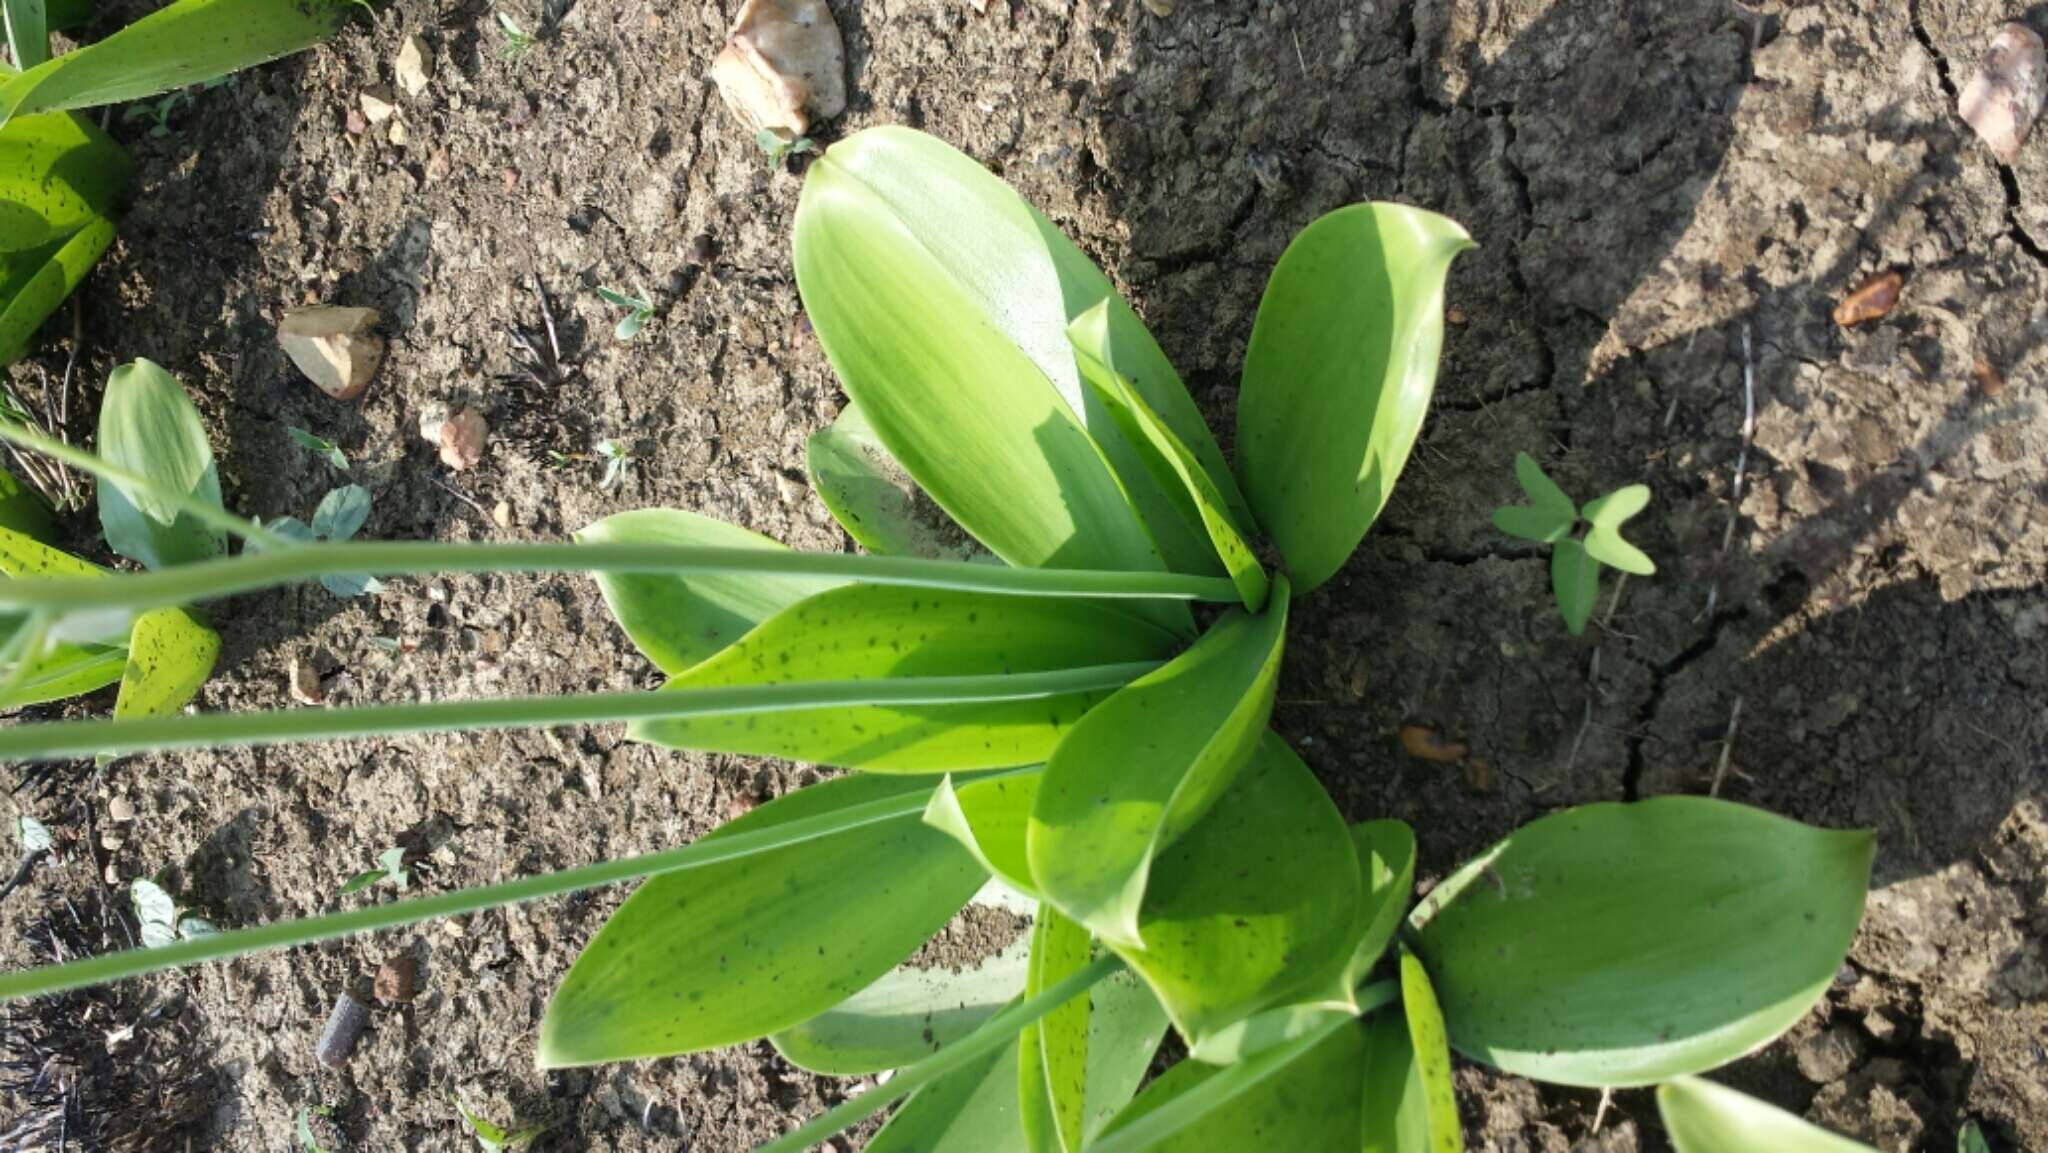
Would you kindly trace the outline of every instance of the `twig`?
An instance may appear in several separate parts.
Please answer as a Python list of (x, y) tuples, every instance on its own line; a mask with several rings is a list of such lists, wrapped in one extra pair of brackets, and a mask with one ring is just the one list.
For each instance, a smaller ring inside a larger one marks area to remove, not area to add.
[(1593, 1122), (1591, 1131), (1592, 1135), (1597, 1135), (1601, 1129), (1606, 1115), (1612, 1102), (1613, 1089), (1606, 1088), (1601, 1091), (1601, 1095)]
[(445, 492), (462, 502), (483, 517), (488, 523), (491, 519), (490, 512), (475, 499), (436, 477), (429, 477), (430, 482)]
[[(1741, 440), (1731, 488), (1728, 518), (1719, 554), (1724, 562), (1731, 549), (1740, 514), (1740, 507), (1746, 474), (1747, 459), (1753, 438), (1755, 422), (1755, 364), (1751, 327), (1746, 323), (1742, 329), (1744, 405), (1744, 417), (1741, 429)], [(1702, 617), (1711, 619), (1718, 604), (1719, 578), (1712, 584)]]
[(1709, 789), (1709, 797), (1718, 797), (1726, 777), (1731, 770), (1732, 749), (1739, 724), (1744, 699), (1739, 695), (1733, 705), (1716, 770)]
[(556, 328), (548, 298), (537, 271), (530, 271), (530, 283), (538, 299), (552, 356), (552, 364), (559, 369), (562, 359)]

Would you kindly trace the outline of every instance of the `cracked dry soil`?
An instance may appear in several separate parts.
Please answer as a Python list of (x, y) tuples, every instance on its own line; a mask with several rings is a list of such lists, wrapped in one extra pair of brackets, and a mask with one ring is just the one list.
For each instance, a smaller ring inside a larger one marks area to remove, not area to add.
[[(1886, 1150), (1948, 1150), (1967, 1116), (2003, 1151), (2048, 1149), (2048, 602), (2041, 590), (2047, 550), (2048, 139), (2002, 168), (1953, 115), (1953, 93), (2003, 19), (2048, 20), (2018, 1), (1185, 0), (1163, 20), (1134, 2), (851, 0), (834, 6), (848, 37), (854, 107), (825, 136), (892, 120), (931, 130), (996, 168), (1093, 251), (1148, 318), (1220, 431), (1231, 428), (1234, 380), (1265, 276), (1291, 235), (1323, 211), (1360, 198), (1405, 199), (1458, 217), (1483, 245), (1457, 266), (1437, 406), (1391, 508), (1341, 577), (1299, 606), (1276, 719), (1352, 817), (1396, 815), (1415, 825), (1429, 878), (1534, 816), (1573, 803), (1706, 789), (1725, 760), (1722, 794), (1810, 822), (1877, 827), (1881, 846), (1866, 926), (1825, 1005), (1732, 1080)], [(208, 414), (232, 508), (304, 516), (336, 477), (287, 439), (294, 424), (340, 442), (376, 501), (367, 536), (552, 539), (619, 508), (669, 504), (724, 517), (810, 550), (847, 547), (803, 480), (803, 439), (833, 416), (841, 396), (801, 316), (786, 247), (799, 180), (771, 171), (701, 80), (734, 7), (603, 0), (517, 13), (541, 43), (512, 63), (486, 6), (402, 0), (322, 50), (198, 95), (160, 140), (116, 123), (138, 154), (140, 186), (119, 247), (84, 291), (83, 380), (145, 353), (178, 371)], [(743, 1150), (848, 1091), (788, 1069), (765, 1044), (659, 1062), (542, 1075), (531, 1051), (545, 997), (621, 894), (608, 892), (158, 979), (88, 1003), (80, 1062), (128, 1093), (152, 1044), (200, 1054), (201, 1073), (130, 1147), (283, 1150), (300, 1108), (332, 1106), (330, 1146), (461, 1149), (448, 1093), (500, 1120), (551, 1123), (543, 1148)], [(0, 910), (10, 965), (64, 901), (90, 910), (105, 866), (123, 879), (162, 870), (191, 904), (228, 926), (314, 911), (388, 844), (428, 846), (433, 890), (660, 847), (705, 833), (735, 807), (813, 779), (808, 768), (653, 751), (603, 728), (131, 759), (94, 780), (81, 764), (25, 780), (13, 803), (94, 845), (116, 797), (137, 810), (120, 847), (41, 872)], [(652, 686), (586, 581), (492, 576), (395, 583), (383, 596), (342, 602), (315, 588), (247, 598), (217, 615), (226, 647), (204, 709), (290, 708), (289, 663), (314, 661), (334, 703)], [(1537, 554), (1490, 529), (1520, 448), (1581, 495), (1644, 479), (1657, 495), (1638, 532), (1661, 572), (1611, 593), (1584, 639), (1564, 634)], [(1623, 1093), (1596, 1135), (1594, 1098), (1464, 1068), (1464, 1119), (1475, 1150), (1665, 1149), (1651, 1099)], [(390, 360), (359, 406), (330, 403), (289, 370), (271, 335), (281, 309), (310, 299), (382, 308), (394, 331)], [(318, 1067), (312, 1045), (334, 994), (400, 950), (420, 961), (420, 999), (380, 1015), (344, 1071)], [(433, 86), (400, 104), (407, 142), (347, 130), (348, 110), (414, 30), (433, 48)], [(475, 402), (495, 428), (483, 467), (451, 477), (414, 429), (430, 403)], [(544, 385), (516, 378), (509, 328), (540, 328), (530, 273), (549, 288), (573, 376)], [(1851, 332), (1829, 322), (1834, 299), (1884, 268), (1907, 276), (1897, 311)], [(667, 303), (639, 341), (617, 344), (592, 286), (643, 283)], [(1461, 765), (1408, 760), (1393, 736), (1411, 722), (1470, 744)], [(549, 467), (604, 436), (633, 446), (634, 467), (608, 492), (594, 463)], [(1743, 427), (1744, 331), (1752, 336), (1756, 420), (1740, 504), (1730, 501)], [(106, 1054), (103, 1033), (142, 1016), (141, 1036)], [(65, 341), (15, 372), (61, 372)]]

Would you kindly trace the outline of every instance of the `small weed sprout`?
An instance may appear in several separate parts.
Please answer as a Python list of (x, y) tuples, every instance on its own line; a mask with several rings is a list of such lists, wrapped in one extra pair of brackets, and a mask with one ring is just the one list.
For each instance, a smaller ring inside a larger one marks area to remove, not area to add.
[(789, 157), (809, 153), (816, 153), (820, 151), (816, 143), (807, 136), (798, 136), (780, 128), (763, 128), (756, 135), (755, 139), (758, 147), (767, 155), (771, 168), (780, 168)]
[[(368, 490), (357, 484), (349, 484), (329, 491), (317, 507), (310, 525), (294, 517), (279, 518), (268, 526), (269, 532), (300, 542), (339, 542), (352, 539), (366, 521), (372, 505)], [(345, 598), (382, 591), (384, 585), (374, 577), (366, 574), (330, 574), (320, 578), (320, 584), (331, 593)]]
[(594, 449), (598, 457), (606, 462), (604, 473), (600, 481), (600, 490), (609, 491), (621, 485), (634, 464), (630, 448), (615, 439), (606, 439), (596, 442)]
[(496, 20), (505, 38), (505, 42), (501, 49), (501, 56), (507, 63), (516, 64), (536, 45), (536, 38), (529, 33), (509, 14), (501, 11), (495, 13)]
[(337, 890), (340, 895), (353, 894), (381, 884), (389, 884), (401, 892), (408, 889), (411, 881), (411, 869), (407, 861), (406, 850), (402, 847), (391, 847), (378, 854), (377, 867), (354, 874)]
[(346, 473), (350, 467), (347, 457), (337, 445), (304, 429), (289, 425), (287, 431), (295, 442), (303, 448), (323, 458), (336, 470)]
[(318, 1106), (309, 1108), (303, 1107), (298, 1110), (295, 1128), (296, 1136), (300, 1149), (307, 1153), (335, 1153), (320, 1142), (312, 1130), (312, 1116), (330, 1117), (332, 1113), (331, 1106)]
[(500, 1153), (529, 1143), (545, 1132), (548, 1126), (540, 1125), (509, 1129), (499, 1126), (463, 1105), (460, 1099), (451, 1094), (451, 1098), (465, 1123), (471, 1131), (479, 1147), (487, 1153)]
[[(1647, 485), (1629, 485), (1578, 507), (1526, 452), (1516, 454), (1516, 477), (1530, 504), (1498, 508), (1493, 515), (1494, 526), (1507, 535), (1552, 545), (1552, 581), (1555, 600), (1571, 634), (1580, 636), (1589, 620), (1598, 596), (1600, 567), (1604, 565), (1632, 575), (1653, 575), (1656, 570), (1653, 560), (1621, 536), (1620, 527), (1647, 506), (1651, 495)], [(1588, 528), (1582, 538), (1571, 535), (1582, 521)]]
[(602, 299), (614, 307), (625, 311), (626, 315), (619, 321), (614, 330), (615, 338), (621, 342), (631, 341), (654, 315), (656, 307), (651, 294), (642, 287), (638, 296), (628, 294), (622, 290), (608, 287), (598, 287), (593, 291)]
[(142, 943), (149, 948), (163, 947), (181, 941), (191, 941), (218, 934), (219, 930), (208, 920), (190, 914), (189, 910), (180, 906), (167, 890), (153, 880), (138, 878), (131, 883), (130, 896), (133, 909), (140, 926)]

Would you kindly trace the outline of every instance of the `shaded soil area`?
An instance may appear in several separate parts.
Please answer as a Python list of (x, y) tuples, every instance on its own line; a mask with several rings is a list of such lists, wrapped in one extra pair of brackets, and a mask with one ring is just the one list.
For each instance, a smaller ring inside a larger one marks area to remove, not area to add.
[[(1741, 1086), (1890, 1151), (1951, 1149), (1964, 1118), (1982, 1121), (1995, 1150), (2048, 1150), (2048, 391), (2048, 139), (2001, 166), (1954, 115), (1954, 96), (2002, 20), (2048, 21), (2016, 0), (1759, 0), (1184, 0), (1163, 18), (1136, 2), (846, 0), (852, 109), (821, 136), (897, 121), (940, 135), (999, 171), (1094, 254), (1144, 314), (1228, 444), (1237, 376), (1264, 279), (1290, 237), (1321, 213), (1356, 199), (1401, 199), (1456, 216), (1482, 245), (1455, 268), (1439, 400), (1390, 509), (1341, 576), (1299, 605), (1275, 720), (1354, 818), (1397, 815), (1416, 826), (1428, 880), (1532, 817), (1571, 803), (1709, 790), (1810, 822), (1880, 830), (1877, 876), (1864, 931), (1821, 1010), (1731, 1077)], [(803, 443), (842, 403), (799, 304), (786, 245), (800, 178), (773, 170), (702, 79), (737, 5), (684, 8), (633, 0), (509, 7), (539, 42), (514, 60), (487, 6), (402, 0), (317, 52), (194, 95), (158, 135), (116, 119), (138, 158), (138, 189), (118, 246), (83, 292), (76, 436), (110, 367), (145, 354), (179, 373), (210, 419), (230, 508), (304, 518), (340, 476), (289, 438), (294, 425), (338, 442), (375, 500), (368, 537), (554, 540), (613, 510), (664, 504), (722, 517), (809, 550), (850, 547), (805, 481)], [(450, 1094), (501, 1122), (549, 1123), (544, 1148), (744, 1150), (853, 1089), (794, 1072), (764, 1044), (639, 1065), (539, 1074), (532, 1046), (546, 996), (621, 894), (612, 891), (194, 971), (72, 1005), (91, 1081), (118, 1097), (166, 1050), (192, 1055), (180, 1111), (146, 1135), (163, 1148), (288, 1149), (303, 1109), (338, 1148), (462, 1148)], [(670, 846), (817, 775), (805, 767), (656, 751), (602, 728), (141, 758), (22, 774), (12, 804), (71, 836), (76, 850), (0, 905), (0, 958), (27, 963), (57, 918), (96, 920), (103, 880), (156, 874), (218, 924), (243, 925), (332, 907), (339, 883), (401, 843), (425, 855), (421, 883), (436, 890)], [(203, 709), (289, 708), (292, 663), (310, 664), (332, 704), (653, 686), (586, 580), (487, 576), (404, 582), (354, 601), (313, 588), (245, 598), (215, 613), (225, 648)], [(1540, 553), (1490, 528), (1526, 450), (1579, 498), (1645, 480), (1657, 498), (1633, 529), (1661, 571), (1608, 590), (1585, 637), (1565, 634)], [(1471, 1147), (1505, 1152), (1666, 1148), (1650, 1098), (1622, 1093), (1595, 1133), (1596, 1097), (1460, 1068)], [(393, 334), (389, 361), (360, 404), (335, 404), (296, 376), (273, 339), (281, 310), (314, 301), (380, 308)], [(400, 951), (419, 961), (419, 1000), (379, 1015), (344, 1070), (318, 1066), (313, 1045), (335, 996)], [(399, 105), (404, 142), (349, 115), (413, 32), (432, 48), (433, 84)], [(451, 475), (416, 429), (427, 410), (472, 403), (494, 428), (483, 466)], [(1851, 331), (1828, 318), (1841, 294), (1886, 268), (1906, 276), (1898, 309)], [(640, 339), (619, 344), (596, 285), (645, 286), (663, 306)], [(1409, 759), (1396, 737), (1410, 723), (1470, 746), (1458, 764)], [(544, 330), (541, 285), (563, 360), (529, 375), (517, 340)], [(622, 482), (606, 489), (591, 445), (609, 437), (632, 450)], [(33, 387), (72, 352), (58, 324), (43, 355), (13, 370)], [(0, 1101), (0, 1131), (38, 1107), (16, 1093)]]

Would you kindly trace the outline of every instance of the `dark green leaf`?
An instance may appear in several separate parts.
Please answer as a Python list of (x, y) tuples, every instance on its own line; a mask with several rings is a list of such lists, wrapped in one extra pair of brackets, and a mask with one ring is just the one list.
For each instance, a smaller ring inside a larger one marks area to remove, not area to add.
[(1964, 1123), (1958, 1135), (1958, 1153), (1992, 1153), (1989, 1142), (1984, 1136), (1980, 1127), (1974, 1120)]
[(1680, 1077), (1658, 1087), (1657, 1102), (1667, 1133), (1677, 1153), (1876, 1153), (1870, 1147), (1820, 1129), (1794, 1115), (1729, 1088), (1695, 1077)]
[(1554, 597), (1571, 635), (1581, 635), (1597, 603), (1599, 588), (1599, 564), (1587, 554), (1583, 545), (1578, 540), (1564, 539), (1554, 543), (1551, 561), (1551, 571)]
[(1452, 1044), (1467, 1055), (1520, 1075), (1571, 1085), (1631, 1087), (1713, 1068), (1761, 1046), (1802, 1017), (1833, 980), (1860, 920), (1874, 846), (1870, 833), (1818, 830), (1757, 810), (1702, 797), (1664, 797), (1627, 805), (1597, 804), (1559, 813), (1525, 826), (1439, 886), (1414, 914), (1419, 951), (1442, 999)]
[(111, 221), (101, 217), (86, 224), (76, 232), (38, 249), (0, 254), (0, 367), (17, 361), (31, 351), (35, 336), (46, 318), (60, 306), (80, 284), (114, 238), (115, 230)]
[[(1161, 659), (1174, 645), (1171, 635), (1103, 602), (969, 593), (895, 586), (852, 585), (820, 593), (781, 612), (725, 651), (670, 682), (664, 691), (757, 684), (1027, 673)], [(1034, 700), (907, 707), (839, 707), (634, 723), (631, 736), (674, 747), (772, 756), (876, 771), (935, 772), (1025, 765), (1043, 761), (1064, 732), (1104, 695), (1087, 691)]]
[(1154, 858), (1207, 812), (1259, 746), (1271, 709), (1284, 635), (1289, 590), (1282, 580), (1266, 613), (1255, 616), (1234, 609), (1176, 660), (1124, 688), (1078, 721), (1054, 746), (1033, 810), (1027, 844), (1033, 879), (1045, 898), (1108, 942), (1141, 950), (1140, 915)]
[(367, 490), (358, 484), (349, 484), (329, 491), (316, 509), (311, 526), (314, 536), (329, 541), (344, 541), (353, 538), (366, 521), (371, 509), (371, 498)]
[(1430, 1141), (1430, 1107), (1421, 1066), (1417, 1061), (1405, 1014), (1384, 1012), (1372, 1015), (1365, 1021), (1364, 1066), (1364, 1127), (1362, 1153), (1433, 1153)]
[(931, 790), (929, 783), (907, 778), (859, 774), (826, 782), (783, 797), (719, 829), (714, 838), (829, 813), (845, 815), (842, 828), (747, 858), (651, 878), (632, 895), (584, 950), (553, 997), (542, 1023), (538, 1059), (547, 1068), (678, 1054), (745, 1042), (787, 1028), (823, 1012), (880, 978), (949, 920), (987, 878), (975, 859), (950, 838), (920, 819)]
[(349, 462), (341, 449), (332, 442), (300, 428), (288, 426), (287, 430), (290, 436), (302, 447), (321, 456), (337, 470), (345, 472), (349, 470)]
[[(678, 675), (719, 652), (764, 621), (806, 597), (844, 583), (836, 579), (745, 574), (706, 574), (608, 573), (596, 578), (609, 608), (638, 649), (665, 674)], [(739, 527), (678, 509), (646, 509), (617, 514), (594, 523), (575, 534), (582, 543), (654, 543), (705, 547), (783, 549), (779, 543)]]
[(1238, 412), (1239, 475), (1258, 522), (1279, 546), (1299, 595), (1319, 586), (1340, 568), (1386, 503), (1419, 432), (1434, 385), (1442, 334), (1442, 293), (1451, 260), (1473, 243), (1455, 222), (1422, 210), (1377, 202), (1341, 208), (1315, 221), (1289, 244), (1266, 287), (1246, 355)]
[(177, 0), (99, 41), (29, 69), (0, 85), (0, 121), (44, 112), (136, 100), (197, 84), (307, 48), (328, 38), (338, 29), (352, 5), (342, 0)]
[(849, 402), (832, 424), (812, 435), (807, 444), (807, 465), (816, 493), (841, 526), (860, 544), (877, 555), (919, 556), (930, 559), (963, 560), (982, 555), (969, 536), (928, 501), (922, 502), (916, 485), (882, 446), (858, 405)]

